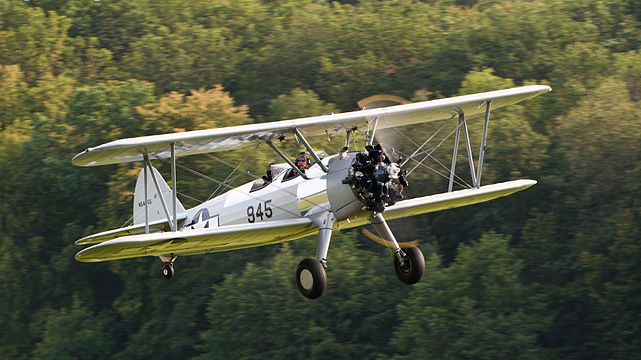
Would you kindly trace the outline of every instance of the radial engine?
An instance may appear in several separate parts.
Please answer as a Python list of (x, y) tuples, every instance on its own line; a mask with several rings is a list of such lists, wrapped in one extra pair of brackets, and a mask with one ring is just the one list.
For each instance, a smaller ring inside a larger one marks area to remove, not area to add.
[(386, 206), (390, 206), (403, 199), (402, 191), (408, 184), (405, 177), (407, 172), (388, 156), (379, 144), (373, 146), (368, 144), (366, 151), (346, 154), (342, 159), (336, 158), (334, 164), (330, 164), (330, 172), (328, 176), (328, 195), (332, 209), (339, 219), (347, 217), (358, 209), (382, 213)]

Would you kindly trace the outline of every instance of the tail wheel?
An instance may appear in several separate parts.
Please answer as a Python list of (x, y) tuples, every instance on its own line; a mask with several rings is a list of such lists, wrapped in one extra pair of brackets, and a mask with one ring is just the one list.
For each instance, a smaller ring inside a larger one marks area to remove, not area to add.
[(395, 255), (394, 260), (394, 264), (395, 272), (399, 280), (404, 283), (410, 285), (414, 284), (420, 281), (424, 273), (425, 267), (425, 260), (423, 255), (419, 248), (415, 247), (412, 247), (403, 249), (404, 254), (402, 263)]
[(325, 292), (327, 285), (327, 278), (325, 269), (320, 262), (314, 259), (308, 258), (300, 262), (297, 267), (296, 276), (296, 280), (298, 288), (302, 295), (310, 299), (314, 299), (320, 297)]
[(172, 264), (167, 264), (163, 266), (162, 271), (163, 276), (167, 279), (171, 279), (173, 277), (174, 273), (174, 268)]

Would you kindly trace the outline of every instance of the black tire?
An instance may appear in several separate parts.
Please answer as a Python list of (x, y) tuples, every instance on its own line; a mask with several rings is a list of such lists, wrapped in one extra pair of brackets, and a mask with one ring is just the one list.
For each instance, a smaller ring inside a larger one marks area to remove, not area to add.
[(171, 279), (174, 275), (174, 268), (172, 264), (167, 264), (163, 266), (162, 271), (163, 276), (167, 279)]
[(327, 278), (325, 269), (321, 263), (315, 259), (307, 258), (300, 262), (297, 267), (296, 274), (296, 280), (298, 288), (302, 295), (310, 299), (315, 299), (323, 295), (327, 287)]
[(423, 255), (419, 248), (415, 247), (409, 247), (411, 248), (402, 249), (405, 254), (403, 258), (403, 267), (398, 258), (394, 255), (394, 266), (395, 272), (399, 280), (404, 283), (410, 285), (414, 284), (420, 281), (424, 273), (425, 267), (425, 260)]

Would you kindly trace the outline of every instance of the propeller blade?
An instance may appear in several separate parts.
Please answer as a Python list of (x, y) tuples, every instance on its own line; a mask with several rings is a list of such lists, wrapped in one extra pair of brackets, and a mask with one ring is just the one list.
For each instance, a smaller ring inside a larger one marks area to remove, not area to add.
[[(364, 110), (411, 103), (409, 100), (389, 94), (380, 94), (368, 97), (357, 102), (360, 109)], [(399, 156), (394, 150), (394, 147), (402, 142), (400, 136), (391, 129), (381, 130), (376, 132), (375, 136), (374, 136), (378, 144), (380, 144), (387, 155), (392, 157), (392, 161), (396, 162)]]
[[(362, 229), (362, 233), (367, 237), (375, 242), (384, 246), (391, 247), (392, 247), (392, 242), (382, 238), (374, 234), (366, 229)], [(400, 242), (398, 243), (400, 247), (400, 248), (404, 248), (417, 247), (419, 243), (417, 239), (413, 241), (407, 242)]]

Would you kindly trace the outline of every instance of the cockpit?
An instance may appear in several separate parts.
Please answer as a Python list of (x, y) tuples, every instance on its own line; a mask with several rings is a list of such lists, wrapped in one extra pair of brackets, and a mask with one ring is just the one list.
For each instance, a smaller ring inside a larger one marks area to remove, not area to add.
[[(264, 188), (274, 181), (278, 177), (283, 173), (282, 180), (284, 182), (295, 178), (299, 176), (299, 171), (304, 174), (310, 168), (311, 164), (309, 153), (305, 152), (299, 152), (294, 160), (293, 165), (297, 167), (298, 172), (289, 165), (285, 163), (281, 163), (277, 164), (273, 163), (269, 164), (266, 171), (266, 175), (256, 180), (252, 186), (250, 192), (256, 191)], [(317, 151), (316, 154), (319, 158), (323, 158), (328, 155), (322, 151)]]
[(272, 163), (268, 165), (265, 175), (255, 181), (250, 191), (251, 192), (262, 189), (268, 185), (282, 173), (290, 167), (286, 164), (278, 164)]

